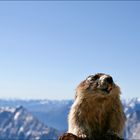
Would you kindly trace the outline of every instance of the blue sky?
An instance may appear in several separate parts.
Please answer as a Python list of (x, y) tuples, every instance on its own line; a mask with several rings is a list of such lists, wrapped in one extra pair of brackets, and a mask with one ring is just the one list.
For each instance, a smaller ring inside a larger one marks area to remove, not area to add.
[(122, 90), (122, 97), (125, 98), (140, 97), (140, 73), (139, 75), (140, 67), (140, 2), (136, 1), (135, 2), (129, 1), (120, 2), (118, 1), (107, 2), (99, 1), (101, 2), (93, 1), (70, 1), (66, 2), (58, 1), (37, 2), (33, 1), (29, 2), (12, 2), (9, 1), (5, 2), (0, 2), (0, 80), (0, 98), (17, 98), (50, 99), (74, 99), (75, 89), (79, 82), (91, 74), (99, 72), (107, 73), (113, 76), (114, 80), (119, 84)]

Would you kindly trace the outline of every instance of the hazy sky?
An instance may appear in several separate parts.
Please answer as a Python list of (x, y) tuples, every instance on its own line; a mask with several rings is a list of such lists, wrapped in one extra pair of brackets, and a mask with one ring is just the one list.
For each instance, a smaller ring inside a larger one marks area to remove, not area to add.
[(81, 80), (85, 79), (88, 75), (100, 72), (107, 73), (113, 76), (114, 80), (120, 85), (124, 98), (140, 97), (140, 17), (140, 2), (137, 1), (133, 2), (128, 1), (122, 2), (114, 1), (110, 2), (96, 1), (92, 2), (76, 1), (62, 2), (58, 1), (38, 2), (33, 1), (29, 2), (9, 2), (11, 1), (3, 2), (1, 0), (0, 5), (0, 98), (22, 98), (45, 99), (71, 99), (74, 97), (75, 89)]

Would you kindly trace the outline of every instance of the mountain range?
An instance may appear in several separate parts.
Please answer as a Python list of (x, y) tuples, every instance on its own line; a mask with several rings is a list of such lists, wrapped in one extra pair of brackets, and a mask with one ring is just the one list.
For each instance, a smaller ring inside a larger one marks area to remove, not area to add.
[[(72, 100), (63, 100), (61, 101), (55, 100), (7, 100), (1, 99), (0, 102), (0, 138), (6, 139), (10, 139), (12, 136), (12, 138), (20, 140), (20, 138), (25, 139), (57, 139), (60, 134), (61, 133), (67, 131), (67, 119), (68, 113), (73, 102)], [(126, 139), (140, 139), (140, 133), (139, 135), (140, 129), (140, 98), (135, 98), (127, 100), (123, 99), (122, 100), (122, 101), (127, 119), (125, 128), (124, 135)]]
[(24, 108), (25, 107), (20, 106), (15, 108), (11, 107), (1, 107), (0, 110), (0, 139), (5, 140), (25, 140), (29, 139), (36, 140), (40, 140), (44, 139), (51, 140), (57, 140), (58, 138), (59, 133), (58, 132), (56, 129), (49, 127), (40, 121)]

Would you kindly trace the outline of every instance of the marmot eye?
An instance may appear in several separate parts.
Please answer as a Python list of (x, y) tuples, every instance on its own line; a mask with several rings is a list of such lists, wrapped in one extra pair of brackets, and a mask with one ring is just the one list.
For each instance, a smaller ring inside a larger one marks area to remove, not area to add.
[(99, 79), (99, 75), (89, 75), (91, 76), (87, 77), (87, 80), (90, 81), (97, 81), (95, 80)]
[(93, 80), (93, 76), (91, 76), (87, 77), (88, 82), (89, 81), (92, 81)]
[(95, 75), (94, 77), (94, 81), (95, 80), (99, 79), (99, 75)]

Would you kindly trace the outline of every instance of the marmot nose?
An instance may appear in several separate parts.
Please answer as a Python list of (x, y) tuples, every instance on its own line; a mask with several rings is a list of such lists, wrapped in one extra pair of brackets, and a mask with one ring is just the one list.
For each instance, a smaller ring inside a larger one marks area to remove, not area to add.
[(107, 83), (112, 84), (113, 82), (113, 80), (111, 76), (109, 76), (104, 79)]

